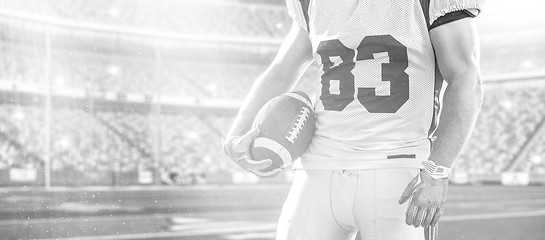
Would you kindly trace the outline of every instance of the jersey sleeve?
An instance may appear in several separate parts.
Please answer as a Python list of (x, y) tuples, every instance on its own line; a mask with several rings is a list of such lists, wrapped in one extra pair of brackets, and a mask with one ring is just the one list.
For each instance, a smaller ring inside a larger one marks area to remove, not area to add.
[(308, 32), (307, 24), (303, 10), (303, 8), (302, 4), (300, 0), (286, 0), (286, 4), (289, 16), (293, 19), (294, 23), (295, 22)]
[(439, 18), (449, 13), (457, 11), (466, 10), (470, 12), (475, 16), (479, 14), (482, 8), (483, 0), (431, 0), (429, 8), (429, 24), (432, 25)]

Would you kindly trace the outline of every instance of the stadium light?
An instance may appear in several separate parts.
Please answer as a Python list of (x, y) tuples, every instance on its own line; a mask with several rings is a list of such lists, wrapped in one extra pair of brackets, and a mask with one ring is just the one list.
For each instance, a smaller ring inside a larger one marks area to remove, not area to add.
[(119, 12), (118, 8), (114, 7), (110, 8), (108, 12), (110, 16), (114, 17), (118, 17), (119, 16)]
[(120, 74), (120, 68), (118, 66), (114, 65), (110, 65), (107, 69), (107, 71), (110, 75), (115, 76), (119, 76)]
[(534, 62), (532, 60), (528, 59), (524, 61), (521, 64), (523, 68), (530, 69), (534, 66)]
[(60, 76), (56, 78), (55, 81), (55, 85), (57, 85), (64, 86), (66, 83), (65, 79), (62, 77)]
[(21, 109), (19, 108), (18, 108), (13, 112), (12, 117), (13, 119), (17, 121), (21, 121), (25, 119), (25, 115)]
[(513, 109), (512, 108), (513, 104), (510, 100), (506, 100), (502, 102), (501, 101), (501, 106), (507, 110)]
[(542, 163), (542, 157), (540, 155), (536, 154), (537, 155), (533, 155), (530, 159), (530, 160), (532, 163), (537, 165), (538, 164)]
[(58, 144), (60, 148), (65, 149), (67, 149), (72, 145), (69, 137), (67, 136), (62, 137), (60, 140), (59, 140), (57, 144)]
[(189, 132), (188, 131), (187, 136), (188, 138), (193, 140), (198, 139), (199, 135), (199, 134), (193, 131)]

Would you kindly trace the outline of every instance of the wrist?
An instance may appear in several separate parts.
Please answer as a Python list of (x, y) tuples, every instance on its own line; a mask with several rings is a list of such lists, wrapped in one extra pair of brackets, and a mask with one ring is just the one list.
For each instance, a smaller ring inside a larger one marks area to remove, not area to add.
[(422, 168), (431, 178), (436, 179), (448, 179), (451, 173), (451, 168), (439, 165), (437, 165), (434, 161), (430, 160), (424, 160), (422, 163), (423, 168)]

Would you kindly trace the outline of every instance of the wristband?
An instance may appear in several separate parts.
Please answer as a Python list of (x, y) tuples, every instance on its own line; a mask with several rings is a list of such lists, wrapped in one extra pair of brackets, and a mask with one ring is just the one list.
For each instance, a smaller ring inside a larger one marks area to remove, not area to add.
[(423, 168), (433, 179), (438, 179), (447, 178), (449, 177), (451, 172), (451, 168), (445, 167), (443, 166), (439, 166), (434, 162), (430, 160), (425, 160), (422, 162)]

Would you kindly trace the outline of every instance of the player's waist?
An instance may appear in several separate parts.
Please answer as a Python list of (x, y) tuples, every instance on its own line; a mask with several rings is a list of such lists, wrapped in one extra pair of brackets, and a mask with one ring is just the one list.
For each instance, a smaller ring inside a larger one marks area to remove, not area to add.
[(337, 157), (341, 157), (356, 158), (361, 156), (361, 154), (372, 154), (374, 159), (376, 154), (381, 156), (391, 154), (407, 154), (413, 151), (426, 150), (424, 151), (429, 152), (431, 146), (431, 142), (425, 131), (417, 132), (396, 133), (388, 132), (369, 132), (365, 133), (357, 132), (346, 132), (325, 131), (317, 129), (310, 144), (310, 149), (322, 155)]
[(396, 168), (422, 168), (422, 162), (429, 157), (429, 151), (421, 150), (420, 152), (414, 151), (410, 154), (388, 154), (368, 152), (369, 153), (360, 153), (358, 157), (351, 158), (345, 157), (336, 157), (318, 154), (308, 151), (295, 161), (294, 165), (294, 169), (305, 169), (328, 170), (354, 170), (373, 169)]
[(400, 140), (384, 142), (378, 141), (366, 141), (363, 139), (348, 141), (344, 141), (319, 135), (315, 135), (305, 155), (326, 160), (345, 159), (353, 159), (356, 161), (386, 161), (400, 159), (415, 159), (424, 160), (429, 157), (431, 146), (431, 141), (427, 138), (421, 138), (413, 140)]
[(312, 154), (304, 154), (302, 157), (296, 160), (293, 166), (294, 169), (333, 170), (357, 170), (374, 169), (397, 168), (416, 168), (414, 169), (422, 168), (422, 164), (423, 160), (415, 158), (386, 159), (359, 159), (337, 158), (325, 157)]

